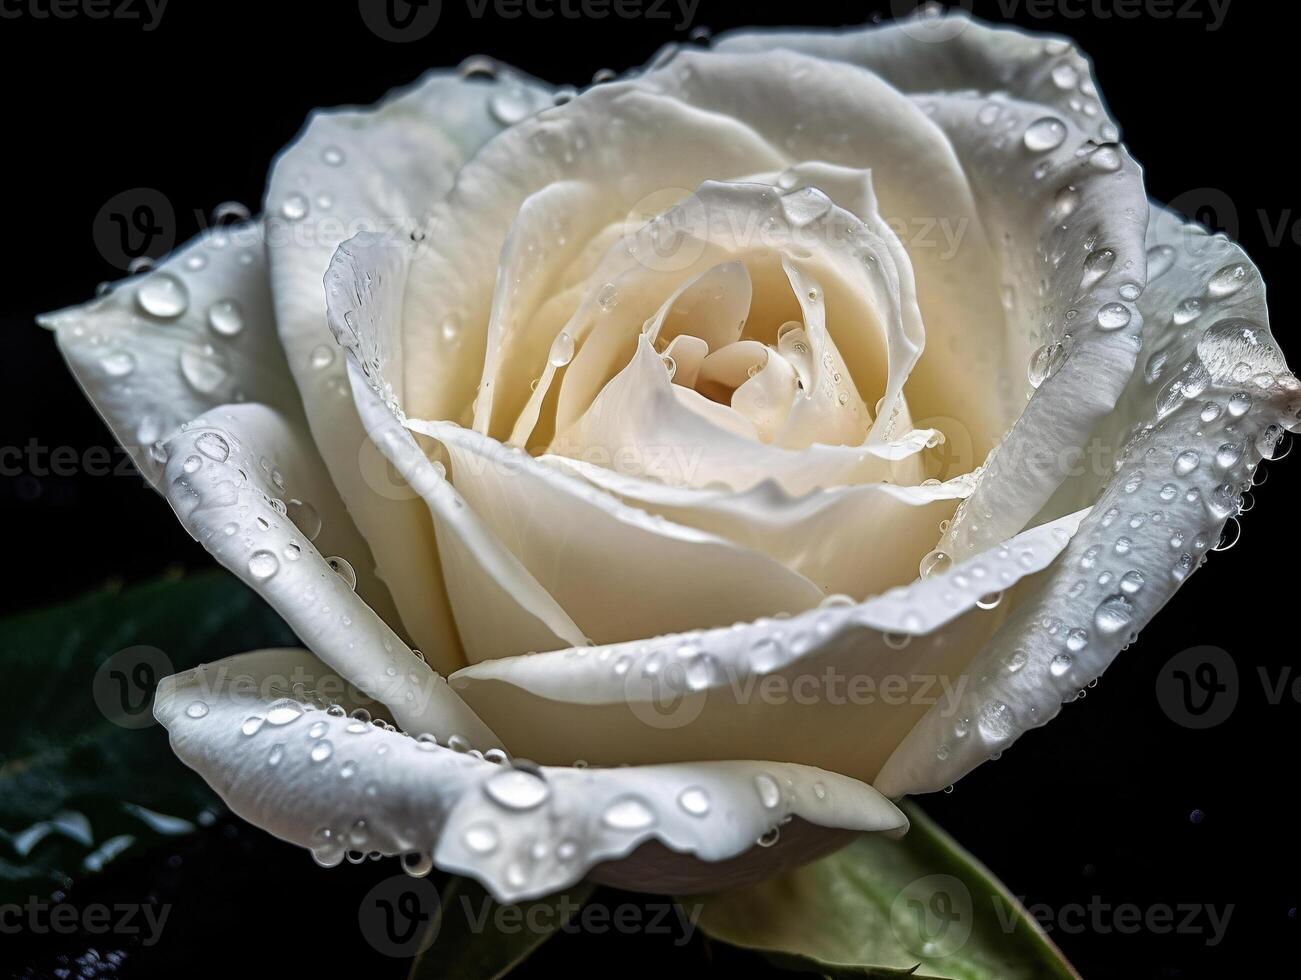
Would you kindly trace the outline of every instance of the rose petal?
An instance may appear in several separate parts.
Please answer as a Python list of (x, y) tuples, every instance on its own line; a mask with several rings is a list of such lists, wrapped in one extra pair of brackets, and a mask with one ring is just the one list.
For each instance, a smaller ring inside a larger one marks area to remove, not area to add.
[[(1004, 750), (1027, 729), (1047, 723), (1075, 693), (1099, 675), (1215, 547), (1225, 523), (1233, 517), (1260, 461), (1274, 452), (1284, 427), (1295, 428), (1301, 406), (1301, 385), (1289, 371), (1269, 332), (1264, 287), (1254, 266), (1237, 245), (1186, 226), (1167, 213), (1156, 209), (1147, 235), (1151, 282), (1139, 302), (1144, 314), (1144, 350), (1152, 351), (1144, 371), (1136, 372), (1112, 422), (1099, 436), (1118, 457), (1117, 469), (1088, 518), (1040, 587), (1006, 622), (972, 667), (979, 680), (965, 692), (959, 715), (976, 720), (979, 736), (959, 742), (952, 737), (952, 719), (930, 713), (916, 726), (883, 769), (877, 785), (890, 795), (931, 791), (952, 782), (993, 753)], [(1188, 300), (1197, 300), (1201, 314), (1189, 322), (1171, 314)], [(997, 668), (997, 661), (1012, 655), (1024, 666), (1013, 674)]]
[[(531, 112), (542, 105), (547, 90), (539, 83), (498, 66), (493, 77), (464, 77), (457, 71), (435, 72), (368, 109), (338, 109), (315, 112), (296, 141), (281, 153), (272, 171), (266, 197), (273, 292), (279, 333), (318, 447), (351, 515), (374, 550), (380, 574), (393, 593), (404, 624), (418, 645), (456, 659), (458, 640), (442, 597), (444, 588), (426, 508), (407, 487), (388, 483), (381, 458), (367, 439), (352, 402), (341, 356), (327, 327), (321, 281), (337, 245), (363, 229), (411, 232), (451, 185), (459, 166), (505, 124), (494, 101), (506, 97)], [(431, 378), (466, 373), (464, 358), (442, 356)]]
[[(450, 734), (443, 725), (485, 747), (497, 744), (495, 737), (445, 684), (355, 592), (354, 555), (323, 555), (309, 535), (282, 512), (283, 503), (328, 480), (314, 454), (304, 450), (300, 435), (268, 406), (233, 405), (220, 407), (187, 424), (164, 443), (163, 492), (185, 527), (218, 561), (266, 599), (305, 643), (358, 688), (389, 706), (400, 723), (412, 731)], [(320, 546), (337, 543), (338, 535), (321, 528)]]
[(971, 683), (968, 663), (1002, 618), (1000, 611), (977, 608), (986, 598), (1046, 569), (1058, 557), (1082, 515), (1078, 514), (1024, 533), (1006, 544), (962, 564), (861, 604), (823, 609), (787, 619), (763, 619), (752, 623), (608, 646), (487, 661), (456, 672), (450, 682), (495, 729), (524, 741), (535, 759), (565, 763), (579, 757), (604, 766), (728, 758), (770, 758), (820, 767), (870, 782), (912, 726), (930, 710), (945, 716)]
[[(278, 650), (249, 653), (163, 680), (154, 705), (178, 756), (202, 775), (236, 813), (283, 839), (311, 848), (321, 863), (338, 864), (347, 850), (393, 854), (431, 853), (438, 867), (476, 877), (503, 903), (555, 892), (581, 878), (597, 864), (624, 858), (644, 843), (655, 842), (704, 862), (716, 862), (750, 852), (761, 864), (770, 858), (755, 842), (773, 843), (773, 829), (793, 818), (830, 829), (900, 831), (907, 819), (872, 787), (832, 773), (782, 763), (722, 762), (607, 770), (502, 765), (348, 717), (281, 694), (265, 680), (297, 675), (321, 679), (325, 668), (305, 651)], [(699, 864), (692, 885), (718, 879), (714, 864)], [(718, 870), (743, 878), (736, 861)]]
[(404, 391), (386, 379), (402, 375), (390, 362), (402, 348), (399, 333), (411, 245), (382, 235), (363, 233), (340, 247), (325, 278), (329, 321), (348, 357), (351, 386), (360, 419), (369, 436), (405, 482), (426, 503), (437, 537), (438, 555), (459, 636), (471, 661), (513, 650), (551, 649), (584, 643), (583, 633), (515, 556), (503, 546), (483, 520), (447, 480), (441, 463), (435, 466), (404, 427), (396, 409)]
[(263, 405), (290, 434), (296, 456), (304, 460), (302, 479), (295, 485), (294, 514), (314, 539), (318, 532), (333, 554), (347, 554), (356, 568), (358, 593), (387, 622), (399, 621), (387, 588), (375, 575), (373, 558), (316, 454), (275, 330), (261, 223), (257, 222), (205, 232), (144, 274), (117, 284), (109, 294), (85, 304), (42, 316), (39, 322), (54, 330), (58, 344), (85, 393), (150, 483), (163, 492), (163, 464), (153, 444), (175, 434), (180, 425), (232, 401)]
[[(891, 442), (869, 442), (861, 446), (814, 445), (800, 451), (760, 443), (756, 430), (740, 430), (727, 419), (706, 413), (722, 408), (740, 423), (749, 423), (743, 416), (671, 383), (661, 360), (645, 337), (640, 337), (633, 360), (607, 384), (575, 425), (551, 446), (551, 452), (613, 467), (622, 474), (647, 477), (676, 486), (704, 487), (713, 484), (743, 491), (771, 479), (790, 493), (801, 495), (820, 488), (885, 481), (916, 482), (922, 474), (920, 452), (944, 439), (936, 430), (914, 430)], [(683, 395), (694, 395), (700, 404), (690, 407), (682, 404)]]
[[(960, 13), (953, 16), (921, 17), (857, 31), (745, 31), (723, 36), (716, 44), (720, 50), (755, 53), (785, 49), (868, 68), (914, 99), (949, 139), (980, 205), (979, 219), (1001, 265), (1008, 316), (1001, 363), (992, 371), (948, 361), (946, 329), (965, 322), (936, 316), (924, 293), (928, 283), (944, 278), (944, 269), (925, 265), (924, 250), (913, 249), (931, 345), (908, 392), (915, 405), (938, 405), (925, 391), (958, 386), (969, 400), (989, 402), (988, 377), (996, 377), (1002, 397), (1023, 387), (1018, 365), (1066, 363), (1030, 400), (1005, 441), (987, 462), (984, 480), (939, 547), (955, 555), (985, 548), (1025, 526), (1077, 463), (1089, 434), (1113, 408), (1134, 366), (1134, 338), (1142, 321), (1117, 287), (1143, 288), (1141, 238), (1146, 219), (1140, 170), (1116, 143), (1120, 133), (1099, 102), (1088, 60), (1066, 39), (991, 27)], [(978, 463), (987, 445), (977, 432), (971, 442)], [(1096, 327), (1104, 321), (1129, 327), (1112, 332)], [(971, 412), (938, 411), (967, 422)]]
[(825, 594), (805, 577), (770, 558), (710, 534), (655, 517), (623, 503), (600, 490), (477, 433), (450, 423), (410, 420), (408, 428), (442, 443), (451, 457), (451, 479), (473, 509), (591, 639), (603, 643), (708, 625), (721, 625), (779, 611), (796, 612), (815, 607)]
[(722, 33), (713, 42), (717, 50), (758, 54), (780, 48), (868, 67), (902, 92), (921, 95), (945, 91), (1006, 92), (1016, 98), (1044, 105), (1084, 129), (1095, 128), (1100, 139), (1114, 141), (1119, 137), (1097, 91), (1089, 59), (1065, 36), (995, 26), (970, 16), (965, 10), (952, 9), (939, 16), (924, 14), (858, 30), (779, 30), (750, 28)]
[(973, 480), (969, 476), (938, 484), (909, 487), (873, 483), (813, 491), (797, 496), (789, 494), (774, 480), (763, 481), (743, 492), (670, 486), (586, 461), (548, 454), (538, 461), (582, 478), (634, 507), (721, 537), (768, 556), (807, 577), (828, 594), (842, 594), (862, 599), (910, 582), (917, 576), (919, 559), (932, 548), (942, 522), (950, 517), (956, 504), (969, 493)]

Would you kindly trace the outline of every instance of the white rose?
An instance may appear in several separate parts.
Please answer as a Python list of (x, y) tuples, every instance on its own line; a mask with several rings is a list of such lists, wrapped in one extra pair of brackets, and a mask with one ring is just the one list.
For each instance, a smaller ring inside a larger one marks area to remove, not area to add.
[(827, 852), (852, 832), (906, 827), (890, 798), (942, 788), (1050, 717), (1108, 664), (1210, 551), (1301, 400), (1267, 328), (1263, 283), (1240, 249), (1153, 206), (1077, 51), (1066, 42), (949, 18), (837, 33), (729, 35), (711, 50), (668, 51), (643, 72), (566, 97), (501, 67), (434, 73), (372, 109), (321, 111), (274, 165), (261, 221), (211, 231), (103, 298), (47, 317), (74, 372), (114, 431), (137, 458), (196, 539), (276, 608), (311, 650), (261, 650), (170, 678), (156, 701), (177, 753), (247, 819), (335, 864), (348, 849), (401, 855), (414, 873), (436, 866), (477, 877), (502, 901), (548, 893), (588, 875), (636, 887), (683, 891), (746, 881)]

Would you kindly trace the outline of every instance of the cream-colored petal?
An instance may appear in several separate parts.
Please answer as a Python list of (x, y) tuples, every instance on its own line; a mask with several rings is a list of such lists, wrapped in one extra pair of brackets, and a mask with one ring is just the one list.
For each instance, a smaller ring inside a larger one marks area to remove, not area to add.
[(300, 676), (336, 688), (325, 667), (304, 651), (270, 650), (238, 656), (163, 680), (154, 707), (179, 757), (202, 775), (236, 813), (281, 838), (310, 849), (321, 864), (338, 865), (348, 851), (401, 855), (411, 873), (426, 873), (432, 865), (477, 878), (502, 902), (515, 902), (561, 890), (595, 869), (632, 887), (669, 884), (658, 862), (620, 861), (644, 845), (691, 858), (688, 875), (672, 883), (696, 889), (755, 877), (743, 869), (751, 862), (771, 871), (808, 855), (808, 842), (783, 845), (774, 829), (789, 823), (793, 840), (816, 827), (833, 845), (842, 837), (833, 831), (903, 831), (908, 821), (896, 807), (869, 786), (836, 774), (790, 764), (734, 761), (610, 770), (551, 768), (494, 762), (346, 714), (346, 708), (330, 709), (325, 691), (300, 690), (288, 696), (276, 687), (281, 678)]
[(300, 435), (268, 406), (250, 405), (220, 406), (184, 426), (163, 443), (163, 491), (184, 526), (218, 561), (267, 600), (314, 653), (363, 692), (389, 706), (399, 723), (413, 731), (451, 734), (445, 726), (485, 748), (497, 743), (495, 737), (446, 685), (355, 592), (354, 556), (320, 551), (341, 542), (339, 531), (322, 527), (316, 541), (290, 517), (286, 503), (327, 479), (316, 456), (301, 444)]
[[(520, 111), (532, 111), (546, 103), (546, 88), (499, 65), (492, 74), (437, 71), (369, 108), (316, 111), (299, 136), (277, 159), (270, 177), (265, 201), (276, 325), (318, 447), (350, 513), (374, 551), (380, 576), (392, 591), (406, 630), (419, 646), (456, 655), (457, 637), (447, 610), (432, 529), (423, 505), (407, 487), (391, 483), (381, 455), (368, 439), (352, 403), (343, 361), (326, 322), (322, 280), (337, 245), (363, 230), (407, 235), (419, 227), (426, 213), (446, 193), (463, 162)], [(468, 351), (449, 350), (455, 343), (441, 345), (434, 378), (467, 374)], [(500, 100), (508, 99), (513, 112), (503, 117)], [(439, 321), (432, 322), (431, 337), (440, 338)]]
[(605, 643), (702, 626), (724, 624), (779, 612), (799, 612), (817, 605), (824, 593), (805, 577), (774, 560), (716, 536), (645, 513), (596, 488), (470, 430), (447, 423), (410, 420), (407, 427), (442, 444), (451, 458), (450, 477), (471, 508), (593, 641)]
[(874, 483), (811, 491), (798, 496), (786, 493), (776, 481), (764, 481), (743, 492), (671, 486), (579, 459), (547, 454), (538, 461), (578, 476), (637, 508), (724, 538), (775, 559), (807, 577), (827, 593), (863, 599), (909, 582), (917, 576), (920, 559), (932, 549), (942, 524), (971, 490), (973, 477), (962, 477), (945, 483), (908, 487)]
[[(948, 784), (994, 753), (1004, 750), (1026, 730), (1047, 723), (1076, 692), (1095, 679), (1217, 546), (1226, 522), (1234, 520), (1261, 461), (1275, 453), (1284, 428), (1296, 429), (1301, 408), (1301, 383), (1291, 374), (1269, 332), (1264, 287), (1254, 266), (1239, 247), (1155, 208), (1148, 234), (1148, 287), (1138, 302), (1144, 314), (1145, 369), (1135, 373), (1114, 417), (1098, 436), (1118, 461), (1090, 515), (1038, 589), (1008, 620), (973, 664), (978, 680), (965, 692), (959, 714), (978, 723), (974, 738), (955, 740), (951, 720), (929, 713), (910, 733), (883, 770), (878, 786), (891, 795), (925, 792)], [(1014, 673), (998, 669), (999, 660), (1013, 655), (1023, 667)], [(1084, 493), (1097, 486), (1098, 475), (1088, 473), (1080, 482)]]
[(42, 316), (39, 321), (50, 328), (84, 392), (150, 483), (163, 492), (163, 460), (154, 445), (202, 414), (232, 401), (264, 406), (287, 431), (296, 456), (306, 461), (294, 495), (278, 494), (312, 540), (320, 533), (322, 545), (348, 557), (356, 569), (358, 594), (390, 625), (400, 626), (390, 593), (375, 574), (374, 559), (319, 460), (276, 334), (261, 222), (209, 230), (158, 264), (151, 272), (118, 283), (108, 294), (85, 304)]
[(787, 619), (764, 619), (731, 627), (664, 636), (622, 644), (483, 662), (455, 673), (449, 681), (506, 739), (527, 738), (537, 760), (559, 763), (581, 758), (601, 766), (744, 757), (768, 758), (813, 765), (870, 782), (916, 722), (931, 710), (946, 718), (975, 682), (968, 665), (1014, 603), (1011, 595), (991, 610), (992, 594), (1011, 589), (1050, 566), (1064, 548), (1081, 514), (1025, 532), (996, 549), (862, 604), (838, 605)]
[(526, 650), (554, 649), (585, 642), (582, 632), (445, 477), (444, 465), (430, 459), (403, 425), (399, 406), (404, 390), (387, 379), (400, 376), (402, 304), (411, 254), (410, 244), (381, 235), (361, 234), (339, 248), (325, 279), (329, 321), (347, 357), (351, 387), (360, 421), (370, 438), (403, 481), (427, 507), (437, 541), (437, 555), (447, 592), (434, 598), (450, 602), (460, 640), (470, 661)]

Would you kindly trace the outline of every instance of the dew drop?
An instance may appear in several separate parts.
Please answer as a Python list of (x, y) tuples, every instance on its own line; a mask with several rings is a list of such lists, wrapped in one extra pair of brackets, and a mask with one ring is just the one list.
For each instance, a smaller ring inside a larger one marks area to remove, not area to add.
[(206, 457), (218, 462), (226, 462), (230, 454), (229, 444), (223, 436), (215, 432), (205, 432), (195, 440), (195, 448)]
[(556, 337), (552, 344), (549, 355), (549, 362), (556, 367), (562, 367), (570, 363), (574, 356), (575, 350), (575, 342), (568, 332), (562, 330)]
[(1097, 323), (1100, 329), (1109, 331), (1123, 328), (1131, 322), (1131, 313), (1126, 306), (1118, 302), (1112, 302), (1102, 306), (1097, 315)]
[(487, 854), (495, 851), (499, 843), (499, 833), (492, 824), (485, 822), (480, 822), (468, 826), (464, 833), (464, 841), (468, 849), (478, 854)]
[(1110, 635), (1128, 628), (1132, 622), (1134, 610), (1132, 601), (1124, 595), (1118, 593), (1109, 596), (1100, 603), (1095, 611), (1095, 625), (1101, 633)]
[(279, 567), (279, 561), (271, 551), (259, 550), (252, 555), (248, 562), (248, 568), (251, 575), (257, 580), (266, 580), (275, 575)]
[(210, 306), (208, 312), (208, 323), (215, 332), (223, 336), (230, 337), (236, 336), (242, 331), (244, 324), (243, 316), (238, 304), (231, 300), (220, 300)]
[(1026, 148), (1033, 152), (1044, 152), (1052, 150), (1061, 145), (1066, 136), (1066, 126), (1058, 119), (1051, 117), (1043, 117), (1032, 123), (1025, 131), (1023, 141)]
[(496, 773), (483, 783), (484, 794), (504, 808), (520, 811), (534, 809), (550, 797), (550, 788), (542, 777), (526, 770), (517, 768), (509, 768)]
[(1248, 274), (1245, 266), (1241, 264), (1234, 264), (1220, 269), (1209, 278), (1207, 285), (1207, 293), (1213, 297), (1224, 297), (1232, 295), (1240, 290), (1246, 283)]
[(922, 578), (926, 578), (932, 575), (942, 574), (950, 569), (953, 564), (952, 558), (942, 551), (934, 550), (924, 556), (919, 565), (919, 573)]
[(639, 830), (654, 825), (655, 815), (648, 805), (637, 796), (625, 796), (614, 801), (606, 809), (602, 817), (603, 824), (618, 830)]
[(710, 801), (708, 793), (703, 787), (693, 786), (685, 789), (678, 795), (678, 803), (685, 812), (694, 816), (704, 816), (710, 811)]
[(770, 809), (775, 808), (780, 802), (781, 797), (780, 788), (773, 777), (765, 773), (761, 773), (754, 778), (755, 788), (764, 807)]
[(347, 584), (349, 588), (355, 591), (357, 580), (356, 574), (350, 563), (342, 557), (335, 556), (327, 558), (327, 563), (332, 570)]
[(143, 311), (160, 319), (174, 319), (182, 315), (189, 306), (189, 293), (187, 287), (176, 277), (169, 273), (158, 273), (144, 280), (138, 289), (136, 295), (137, 302)]

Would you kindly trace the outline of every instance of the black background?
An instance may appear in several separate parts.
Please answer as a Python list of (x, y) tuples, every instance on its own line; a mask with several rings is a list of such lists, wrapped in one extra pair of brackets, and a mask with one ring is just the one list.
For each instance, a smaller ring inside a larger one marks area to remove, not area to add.
[[(1276, 680), (1296, 661), (1292, 609), (1296, 586), (1298, 464), (1273, 464), (1237, 547), (1210, 560), (1087, 696), (948, 793), (923, 800), (930, 812), (1029, 903), (1045, 903), (1058, 919), (1073, 904), (1234, 907), (1223, 943), (1210, 947), (1205, 933), (1123, 932), (1104, 914), (1104, 927), (1052, 932), (1085, 977), (1239, 977), (1261, 968), (1296, 972), (1300, 903), (1293, 779), (1301, 706), (1290, 694), (1273, 704), (1259, 670)], [(597, 69), (640, 65), (663, 43), (688, 39), (672, 19), (551, 19), (471, 17), (466, 0), (445, 0), (437, 28), (414, 44), (387, 43), (365, 27), (356, 2), (247, 5), (172, 0), (154, 31), (127, 19), (42, 18), (43, 0), (5, 0), (0, 27), (0, 76), (5, 104), (3, 241), (0, 447), (112, 447), (113, 441), (81, 396), (34, 314), (89, 298), (98, 281), (120, 277), (94, 245), (91, 222), (107, 200), (130, 187), (156, 187), (175, 207), (179, 242), (220, 202), (237, 199), (257, 210), (269, 162), (315, 106), (370, 102), (426, 69), (484, 52), (554, 83), (584, 84)], [(1269, 283), (1274, 333), (1295, 366), (1301, 359), (1293, 324), (1298, 302), (1294, 127), (1296, 50), (1283, 4), (1232, 0), (1217, 31), (1209, 4), (1143, 5), (1129, 18), (1105, 0), (1023, 3), (974, 0), (978, 15), (1074, 35), (1094, 60), (1099, 84), (1156, 199), (1231, 202), (1216, 218), (1242, 241)], [(77, 890), (84, 900), (139, 900), (147, 893), (169, 895), (177, 910), (159, 948), (131, 951), (119, 975), (174, 974), (188, 956), (198, 963), (191, 975), (240, 965), (261, 975), (282, 966), (400, 976), (401, 966), (374, 953), (357, 934), (356, 901), (392, 867), (318, 870), (303, 853), (231, 820), (167, 856), (131, 859)], [(171, 566), (206, 567), (211, 562), (139, 478), (9, 474), (0, 485), (6, 541), (3, 612), (55, 602), (109, 579), (144, 580)], [(560, 937), (530, 962), (527, 973), (755, 969), (763, 963), (693, 940), (684, 953), (663, 937), (574, 935)], [(1164, 663), (1178, 652), (1205, 643), (1225, 648), (1238, 664), (1237, 707), (1226, 722), (1205, 732), (1182, 727), (1163, 712), (1155, 694)], [(730, 3), (702, 0), (688, 28), (797, 23), (860, 23), (891, 6), (844, 2)], [(39, 976), (55, 962), (43, 951), (27, 950)]]

